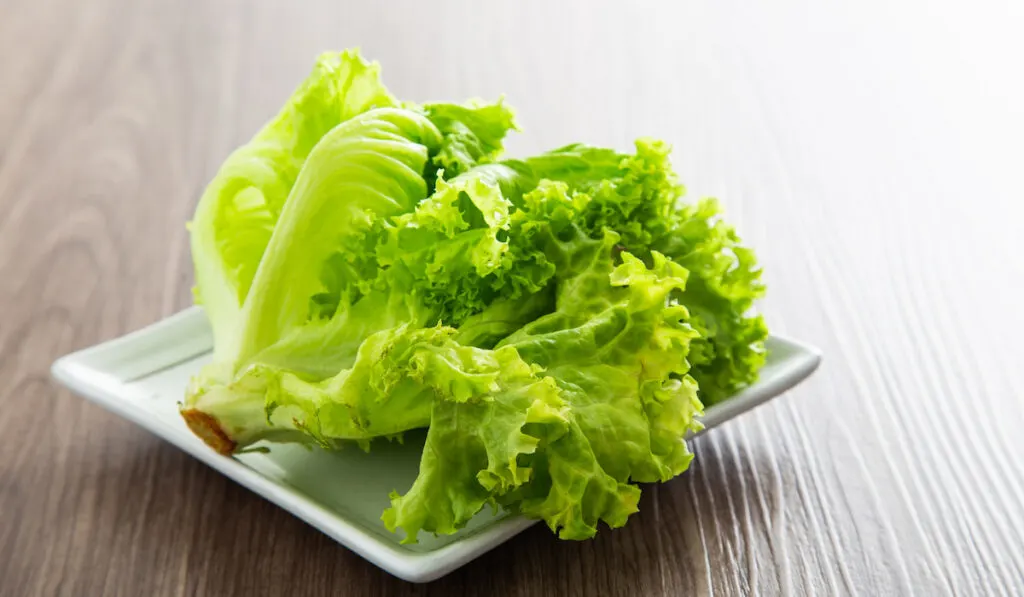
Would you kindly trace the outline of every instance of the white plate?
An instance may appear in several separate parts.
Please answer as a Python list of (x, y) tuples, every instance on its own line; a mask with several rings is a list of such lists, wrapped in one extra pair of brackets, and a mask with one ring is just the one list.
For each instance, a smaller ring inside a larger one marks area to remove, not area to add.
[[(269, 454), (252, 453), (230, 457), (219, 456), (188, 430), (176, 409), (189, 377), (209, 360), (213, 337), (204, 314), (197, 308), (191, 308), (144, 329), (61, 358), (51, 368), (57, 380), (88, 399), (162, 437), (217, 470), (287, 510), (386, 571), (407, 581), (424, 582), (442, 577), (536, 523), (516, 516), (483, 512), (456, 535), (435, 538), (426, 533), (416, 545), (400, 545), (398, 536), (387, 531), (379, 517), (389, 504), (388, 495), (391, 490), (406, 491), (416, 476), (424, 433), (411, 433), (404, 444), (377, 445), (370, 455), (354, 449), (333, 453), (293, 446), (275, 446)], [(797, 385), (817, 368), (821, 358), (816, 348), (774, 336), (768, 340), (769, 359), (757, 384), (721, 403), (707, 409), (703, 422), (708, 430)]]

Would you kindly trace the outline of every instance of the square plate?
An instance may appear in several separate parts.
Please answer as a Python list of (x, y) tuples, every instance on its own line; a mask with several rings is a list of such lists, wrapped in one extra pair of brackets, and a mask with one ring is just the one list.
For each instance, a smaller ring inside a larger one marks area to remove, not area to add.
[[(178, 413), (177, 402), (183, 398), (187, 379), (211, 358), (213, 338), (206, 316), (195, 306), (141, 330), (60, 358), (52, 367), (54, 377), (75, 392), (163, 438), (232, 479), (287, 510), (387, 572), (411, 582), (426, 582), (441, 577), (516, 535), (536, 522), (505, 513), (482, 512), (455, 536), (435, 537), (425, 534), (417, 545), (400, 545), (400, 536), (387, 531), (379, 517), (388, 506), (390, 490), (406, 491), (416, 476), (425, 432), (408, 433), (404, 444), (379, 444), (370, 455), (357, 449), (329, 452), (297, 446), (275, 445), (270, 453), (250, 453), (229, 457), (216, 454), (189, 430)], [(817, 368), (821, 357), (815, 348), (773, 335), (768, 341), (769, 358), (758, 382), (737, 395), (707, 409), (702, 421), (708, 430), (772, 398), (801, 382)]]

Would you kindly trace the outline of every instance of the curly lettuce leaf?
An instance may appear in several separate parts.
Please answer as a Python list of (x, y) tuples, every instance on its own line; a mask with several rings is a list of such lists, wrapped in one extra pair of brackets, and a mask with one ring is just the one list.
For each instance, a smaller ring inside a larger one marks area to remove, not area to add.
[(690, 308), (693, 326), (700, 334), (691, 347), (692, 376), (699, 384), (701, 400), (706, 404), (716, 403), (756, 380), (766, 357), (764, 342), (768, 334), (763, 318), (752, 310), (765, 291), (754, 253), (743, 245), (735, 230), (723, 220), (719, 203), (710, 199), (691, 204), (681, 203), (685, 191), (672, 168), (669, 157), (671, 149), (666, 143), (650, 139), (639, 139), (633, 155), (573, 144), (524, 161), (536, 177), (557, 180), (566, 186), (567, 199), (561, 205), (572, 213), (571, 220), (591, 237), (599, 237), (608, 229), (618, 233), (622, 247), (650, 263), (652, 253), (658, 251), (690, 272), (686, 289), (676, 293), (676, 300)]
[[(439, 150), (432, 158), (434, 172), (441, 170), (448, 179), (453, 178), (478, 165), (495, 161), (502, 153), (504, 139), (509, 132), (518, 130), (514, 112), (503, 100), (493, 103), (487, 103), (480, 100), (472, 100), (464, 104), (437, 103), (425, 104), (421, 109), (442, 134), (443, 141)], [(433, 174), (427, 176), (429, 186), (433, 188), (437, 175)]]
[[(462, 527), (487, 504), (494, 504), (494, 496), (504, 493), (529, 481), (531, 470), (519, 464), (520, 457), (538, 450), (539, 438), (525, 432), (527, 425), (565, 424), (567, 416), (557, 387), (551, 380), (539, 378), (534, 368), (520, 358), (514, 349), (486, 350), (453, 344), (430, 356), (446, 364), (430, 381), (438, 397), (434, 403), (418, 476), (404, 497), (392, 492), (392, 505), (381, 518), (391, 531), (401, 528), (406, 531), (405, 543), (415, 543), (420, 531), (449, 535)], [(448, 390), (482, 375), (494, 381), (492, 387), (478, 387), (482, 392), (456, 395)]]
[[(593, 535), (602, 520), (611, 527), (621, 526), (636, 508), (640, 490), (630, 482), (665, 480), (685, 471), (692, 457), (683, 440), (686, 431), (700, 428), (693, 418), (702, 411), (686, 358), (689, 342), (697, 333), (686, 323), (686, 308), (670, 304), (670, 293), (685, 286), (686, 271), (658, 254), (650, 270), (638, 258), (623, 252), (616, 266), (618, 237), (612, 231), (598, 241), (583, 236), (565, 240), (549, 237), (553, 253), (556, 244), (563, 254), (552, 254), (553, 260), (569, 259), (564, 269), (575, 273), (557, 281), (555, 312), (538, 318), (500, 341), (494, 351), (480, 351), (481, 354), (513, 353), (533, 372), (527, 375), (528, 368), (504, 366), (508, 370), (522, 372), (522, 378), (500, 380), (499, 387), (488, 395), (472, 400), (436, 400), (418, 477), (406, 495), (393, 494), (392, 506), (383, 517), (388, 528), (406, 531), (405, 542), (415, 541), (419, 532), (453, 533), (488, 503), (543, 520), (564, 539), (584, 539)], [(510, 459), (506, 438), (516, 437), (518, 448), (523, 446), (522, 433), (531, 439), (528, 450), (516, 449), (513, 460), (499, 460), (518, 472), (492, 478), (493, 453)]]
[[(694, 419), (703, 409), (696, 397), (696, 383), (687, 375), (690, 368), (687, 358), (689, 346), (698, 333), (688, 323), (689, 314), (684, 306), (669, 304), (671, 294), (686, 285), (686, 271), (657, 253), (651, 270), (630, 253), (622, 253), (623, 262), (612, 270), (610, 258), (601, 260), (562, 287), (556, 312), (535, 320), (497, 345), (515, 347), (525, 360), (538, 365), (562, 387), (585, 434), (590, 439), (600, 463), (615, 479), (648, 482), (669, 480), (685, 469), (692, 458), (682, 439), (688, 431), (699, 429)], [(595, 292), (601, 283), (609, 287), (595, 297)], [(608, 244), (616, 239), (609, 235)]]
[(498, 300), (514, 300), (541, 290), (551, 276), (551, 271), (535, 271), (509, 253), (509, 239), (513, 237), (511, 216), (515, 203), (532, 180), (516, 169), (503, 164), (491, 164), (476, 167), (448, 181), (439, 179), (434, 193), (416, 207), (414, 212), (397, 217), (386, 227), (384, 239), (377, 247), (377, 260), (383, 267), (399, 267), (408, 272), (425, 304), (438, 311), (442, 323), (457, 326)]
[(517, 299), (500, 299), (493, 302), (482, 311), (467, 318), (458, 328), (457, 341), (465, 345), (491, 349), (500, 341), (532, 321), (552, 311), (555, 304), (554, 285), (550, 284), (540, 290)]
[[(488, 504), (514, 508), (525, 498), (541, 501), (542, 494), (562, 506), (536, 504), (528, 513), (564, 530), (566, 538), (581, 538), (599, 519), (618, 527), (636, 510), (639, 489), (617, 481), (602, 470), (553, 377), (538, 376), (538, 368), (523, 361), (512, 347), (487, 350), (453, 345), (441, 357), (445, 363), (457, 362), (460, 367), (446, 367), (433, 381), (436, 395), (417, 480), (406, 494), (391, 493), (392, 505), (381, 518), (390, 530), (404, 529), (404, 543), (415, 543), (420, 532), (447, 534), (455, 533)], [(455, 397), (445, 390), (445, 384), (460, 384), (460, 379), (494, 371), (496, 385), (480, 394)], [(531, 463), (540, 464), (538, 472)]]
[(681, 208), (670, 232), (656, 242), (655, 246), (691, 272), (691, 280), (677, 299), (690, 310), (694, 327), (701, 334), (692, 346), (693, 375), (701, 389), (701, 399), (706, 404), (715, 404), (755, 381), (766, 360), (765, 341), (768, 335), (768, 329), (762, 316), (753, 311), (755, 303), (764, 293), (760, 268), (752, 251), (742, 245), (734, 229), (724, 221), (718, 201), (709, 199)]

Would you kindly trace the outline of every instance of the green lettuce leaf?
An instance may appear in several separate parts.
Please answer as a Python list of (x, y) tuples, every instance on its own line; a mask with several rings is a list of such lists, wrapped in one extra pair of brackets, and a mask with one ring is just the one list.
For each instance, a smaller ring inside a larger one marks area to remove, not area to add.
[[(396, 275), (391, 287), (362, 296), (356, 288), (358, 269), (350, 264), (362, 256), (353, 250), (383, 217), (410, 210), (427, 193), (422, 175), (432, 147), (440, 145), (440, 135), (429, 121), (413, 111), (381, 107), (356, 116), (331, 130), (310, 153), (277, 222), (242, 309), (237, 326), (227, 338), (217, 338), (221, 349), (214, 362), (193, 379), (183, 409), (194, 413), (185, 419), (208, 435), (226, 435), (233, 448), (253, 440), (265, 426), (274, 397), (249, 390), (253, 384), (244, 377), (252, 371), (261, 379), (271, 371), (283, 372), (298, 379), (322, 379), (338, 375), (353, 362), (362, 343), (370, 334), (400, 324), (429, 317)], [(257, 412), (261, 407), (269, 412), (262, 420), (238, 414)], [(325, 312), (324, 300), (333, 290), (336, 303)], [(237, 400), (229, 400), (230, 388), (239, 388)], [(247, 419), (251, 430), (239, 423)]]
[[(329, 320), (337, 318), (358, 295), (359, 266), (351, 264), (364, 255), (356, 250), (378, 222), (386, 217), (410, 211), (427, 193), (422, 175), (432, 149), (440, 144), (440, 134), (427, 119), (407, 110), (384, 108), (368, 111), (336, 127), (320, 141), (308, 159), (283, 210), (243, 308), (242, 323), (236, 339), (235, 359), (242, 363), (307, 325), (322, 325), (323, 302), (315, 301), (326, 291), (335, 290), (340, 304), (329, 312)], [(331, 290), (324, 282), (325, 268), (331, 266), (336, 287)], [(340, 252), (342, 259), (332, 260)]]
[(224, 355), (241, 317), (241, 310), (278, 218), (307, 158), (322, 138), (338, 124), (371, 109), (396, 105), (396, 101), (380, 82), (378, 65), (364, 61), (355, 50), (325, 54), (319, 57), (311, 73), (277, 114), (246, 144), (234, 151), (223, 164), (201, 197), (190, 225), (191, 245), (196, 281), (194, 293), (209, 315), (216, 340), (215, 347), (218, 357)]
[[(682, 437), (700, 426), (693, 418), (702, 412), (686, 358), (689, 343), (697, 334), (687, 323), (686, 307), (669, 304), (671, 292), (685, 287), (686, 271), (657, 253), (651, 270), (631, 254), (616, 252), (617, 235), (609, 231), (603, 239), (549, 237), (553, 261), (569, 260), (563, 271), (576, 272), (557, 282), (556, 310), (526, 325), (502, 340), (492, 354), (509, 351), (531, 367), (505, 365), (504, 370), (521, 372), (515, 379), (502, 377), (496, 390), (476, 400), (435, 400), (418, 479), (405, 495), (392, 494), (392, 507), (382, 517), (390, 529), (404, 529), (407, 542), (415, 541), (419, 532), (450, 533), (464, 526), (485, 504), (499, 504), (512, 511), (543, 520), (564, 539), (581, 539), (593, 536), (600, 520), (612, 527), (621, 526), (636, 508), (640, 490), (629, 482), (664, 481), (682, 472), (692, 459)], [(504, 474), (494, 472), (494, 463), (502, 462)], [(538, 204), (547, 202), (535, 196), (530, 199)]]
[[(508, 133), (518, 129), (514, 112), (502, 99), (495, 103), (489, 103), (476, 99), (461, 105), (445, 103), (425, 104), (421, 109), (442, 134), (444, 140), (439, 150), (431, 160), (437, 171), (442, 171), (450, 180), (478, 165), (495, 161), (503, 152), (503, 142)], [(437, 175), (428, 175), (428, 184), (433, 188)]]
[(573, 222), (594, 238), (611, 229), (619, 234), (622, 247), (650, 263), (652, 252), (660, 252), (689, 271), (689, 281), (685, 291), (676, 292), (676, 300), (690, 308), (693, 325), (700, 334), (692, 348), (693, 376), (699, 384), (701, 400), (706, 404), (716, 403), (756, 380), (766, 358), (764, 341), (769, 333), (762, 317), (753, 310), (756, 301), (763, 296), (764, 288), (756, 258), (722, 216), (719, 203), (711, 198), (690, 205), (682, 202), (685, 188), (679, 183), (669, 161), (670, 146), (653, 139), (639, 139), (633, 155), (580, 145), (570, 145), (524, 161), (535, 177), (563, 181), (571, 198), (564, 203), (574, 213)]
[[(403, 431), (428, 426), (433, 402), (439, 395), (457, 402), (484, 395), (498, 388), (498, 376), (513, 372), (500, 355), (513, 355), (514, 351), (505, 351), (490, 361), (490, 352), (461, 348), (452, 339), (457, 330), (440, 326), (425, 328), (400, 325), (370, 334), (362, 341), (352, 364), (332, 377), (317, 381), (302, 378), (290, 370), (261, 363), (250, 366), (228, 383), (211, 383), (196, 388), (191, 394), (193, 410), (204, 414), (192, 416), (196, 425), (206, 425), (205, 417), (214, 414), (226, 439), (242, 447), (264, 440), (314, 444), (327, 449), (337, 449), (349, 440), (367, 447), (372, 438), (399, 436)], [(457, 368), (462, 374), (453, 377), (447, 370)]]
[[(416, 481), (405, 495), (392, 494), (392, 507), (381, 517), (389, 529), (403, 528), (407, 532), (404, 542), (414, 543), (420, 530), (448, 535), (462, 527), (487, 504), (494, 504), (494, 497), (529, 481), (530, 469), (519, 465), (519, 458), (537, 450), (540, 439), (524, 431), (527, 425), (566, 425), (566, 415), (557, 386), (549, 379), (537, 377), (535, 369), (521, 359), (514, 349), (484, 350), (451, 343), (443, 352), (431, 353), (430, 358), (444, 364), (430, 380), (437, 396), (432, 406), (430, 424)], [(468, 387), (478, 391), (451, 392), (450, 387)], [(472, 383), (479, 379), (487, 379), (491, 385)]]
[(519, 185), (525, 181), (519, 172), (505, 165), (494, 164), (476, 167), (450, 181), (439, 179), (434, 194), (419, 204), (414, 212), (394, 218), (377, 250), (378, 263), (385, 267), (399, 267), (410, 275), (418, 292), (428, 306), (437, 310), (442, 321), (451, 325), (459, 325), (467, 318), (480, 312), (499, 299), (512, 300), (541, 289), (550, 273), (536, 273), (537, 279), (528, 284), (515, 284), (511, 279), (521, 280), (530, 273), (508, 253), (512, 210), (522, 190)]
[(676, 299), (690, 310), (692, 323), (701, 336), (693, 342), (691, 359), (694, 368), (693, 375), (701, 389), (701, 399), (706, 404), (717, 403), (755, 381), (767, 357), (764, 343), (769, 333), (763, 317), (754, 311), (755, 302), (764, 295), (764, 286), (761, 281), (761, 271), (751, 250), (743, 246), (733, 227), (727, 224), (717, 201), (709, 199), (680, 208), (669, 232), (656, 241), (654, 246), (692, 273), (686, 288)]

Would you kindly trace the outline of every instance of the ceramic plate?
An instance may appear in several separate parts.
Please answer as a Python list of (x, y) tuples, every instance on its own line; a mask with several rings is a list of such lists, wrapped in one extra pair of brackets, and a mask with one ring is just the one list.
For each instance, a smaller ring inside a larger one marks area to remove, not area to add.
[[(189, 431), (176, 410), (189, 377), (210, 359), (213, 341), (207, 321), (200, 308), (191, 308), (139, 331), (63, 357), (53, 365), (53, 375), (67, 387), (111, 411), (151, 431), (258, 494), (284, 508), (389, 573), (412, 582), (426, 582), (447, 574), (536, 523), (521, 517), (484, 511), (455, 535), (435, 538), (425, 533), (417, 545), (400, 545), (400, 536), (388, 532), (379, 518), (389, 504), (388, 495), (391, 490), (405, 491), (415, 478), (425, 433), (409, 433), (404, 444), (380, 444), (370, 454), (354, 449), (331, 453), (294, 446), (274, 446), (269, 454), (252, 453), (226, 458), (215, 453)], [(821, 361), (817, 349), (795, 341), (773, 336), (768, 342), (769, 358), (758, 383), (733, 397), (707, 409), (704, 419), (706, 431), (784, 392), (810, 375)]]

